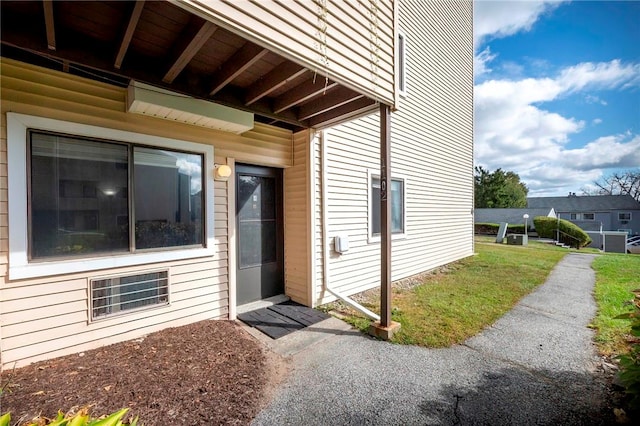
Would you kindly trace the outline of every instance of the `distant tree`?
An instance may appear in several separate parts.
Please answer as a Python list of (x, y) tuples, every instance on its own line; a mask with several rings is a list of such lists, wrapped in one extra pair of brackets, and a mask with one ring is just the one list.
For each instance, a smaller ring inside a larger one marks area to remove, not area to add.
[(510, 171), (506, 172), (499, 168), (493, 172), (488, 171), (481, 166), (475, 166), (475, 208), (521, 208), (526, 207), (528, 190), (527, 186), (521, 181), (519, 175)]
[(630, 195), (636, 200), (640, 202), (640, 169), (621, 171), (603, 177), (596, 181), (594, 181), (595, 189), (582, 189), (583, 194), (588, 195)]

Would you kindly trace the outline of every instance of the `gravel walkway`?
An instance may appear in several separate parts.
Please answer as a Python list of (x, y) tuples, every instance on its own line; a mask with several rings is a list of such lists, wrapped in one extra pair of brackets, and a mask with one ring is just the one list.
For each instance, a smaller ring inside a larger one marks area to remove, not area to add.
[(590, 266), (594, 255), (568, 254), (554, 269), (546, 283), (524, 299), (511, 311), (484, 332), (461, 345), (446, 349), (428, 349), (376, 341), (353, 331), (344, 333), (326, 328), (320, 331), (334, 335), (292, 356), (294, 370), (269, 406), (254, 419), (254, 425), (340, 425), (355, 424), (388, 425), (392, 424), (415, 425), (558, 425), (608, 424), (612, 421), (605, 384), (595, 367), (598, 361), (592, 342), (593, 332), (586, 327), (597, 311), (592, 295), (595, 275)]

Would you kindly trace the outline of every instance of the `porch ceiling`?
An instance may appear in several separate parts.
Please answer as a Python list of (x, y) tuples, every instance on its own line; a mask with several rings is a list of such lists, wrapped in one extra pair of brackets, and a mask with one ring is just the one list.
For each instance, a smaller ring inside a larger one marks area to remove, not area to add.
[(320, 127), (374, 110), (375, 101), (310, 70), (199, 17), (171, 3), (162, 1), (4, 1), (0, 1), (2, 56), (8, 57), (123, 86), (133, 79), (181, 93), (254, 113), (255, 120), (294, 130), (310, 127)]

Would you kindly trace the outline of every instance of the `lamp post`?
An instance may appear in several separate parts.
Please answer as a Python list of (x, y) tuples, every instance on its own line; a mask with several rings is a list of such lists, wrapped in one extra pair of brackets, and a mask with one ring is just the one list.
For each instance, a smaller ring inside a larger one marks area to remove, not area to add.
[(527, 223), (529, 216), (526, 212), (523, 216), (525, 223), (525, 227), (524, 232), (525, 230), (525, 236), (529, 235), (528, 234), (527, 231)]

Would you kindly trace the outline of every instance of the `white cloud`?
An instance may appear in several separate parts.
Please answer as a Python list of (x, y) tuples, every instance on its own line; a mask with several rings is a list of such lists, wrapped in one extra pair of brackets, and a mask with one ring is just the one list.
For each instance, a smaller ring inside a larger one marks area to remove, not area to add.
[(610, 136), (601, 137), (587, 144), (583, 148), (568, 150), (564, 152), (563, 161), (566, 167), (576, 170), (587, 170), (609, 168), (633, 168), (640, 165), (640, 135), (623, 134)]
[(595, 125), (601, 124), (603, 121), (603, 120), (599, 118), (596, 118), (591, 122)]
[(177, 157), (176, 164), (181, 174), (189, 175), (192, 179), (190, 180), (191, 186), (190, 190), (192, 195), (198, 193), (202, 188), (202, 169), (200, 156), (190, 154), (174, 153), (173, 155)]
[[(524, 31), (529, 31), (542, 15), (549, 13), (555, 9), (566, 0), (553, 0), (533, 1), (529, 0), (513, 1), (475, 0), (474, 5), (474, 45), (477, 52), (488, 40), (506, 37)], [(489, 45), (474, 56), (474, 72), (476, 78), (492, 71), (487, 65), (498, 56), (491, 53)]]
[(479, 53), (474, 56), (474, 72), (476, 77), (483, 74), (487, 73), (491, 71), (486, 65), (493, 60), (497, 55), (491, 53), (490, 48), (486, 47), (483, 51)]
[(603, 174), (602, 170), (597, 169), (586, 171), (581, 171), (569, 169), (565, 169), (554, 164), (547, 164), (528, 170), (520, 174), (521, 180), (525, 182), (530, 189), (529, 196), (554, 196), (566, 194), (570, 192), (577, 192), (586, 185), (581, 182), (592, 182), (598, 180)]
[(529, 31), (540, 16), (553, 10), (560, 5), (563, 1), (500, 1), (476, 0), (474, 3), (474, 39), (477, 49), (486, 41), (493, 38), (500, 38), (515, 34), (522, 31)]
[(640, 64), (622, 64), (621, 61), (616, 59), (609, 62), (594, 63), (588, 62), (564, 69), (561, 73), (558, 79), (560, 85), (568, 91), (574, 92), (582, 90), (588, 87), (591, 88), (610, 89), (620, 87), (627, 88), (640, 86)]
[[(539, 191), (577, 191), (576, 184), (597, 179), (606, 168), (622, 168), (637, 167), (640, 162), (640, 136), (628, 134), (601, 137), (578, 149), (567, 148), (570, 137), (579, 132), (585, 127), (585, 122), (577, 117), (567, 117), (544, 108), (544, 103), (586, 90), (619, 89), (638, 85), (639, 64), (625, 64), (616, 60), (602, 63), (583, 63), (564, 69), (554, 78), (526, 78), (519, 80), (489, 80), (475, 86), (475, 141), (476, 163), (492, 170), (499, 167), (517, 172), (535, 195)], [(594, 101), (601, 101), (597, 97), (587, 94)], [(601, 120), (597, 119), (592, 122), (597, 125)]]
[(585, 102), (588, 104), (599, 104), (604, 106), (608, 106), (608, 102), (598, 97), (593, 95), (587, 94), (585, 97)]

